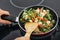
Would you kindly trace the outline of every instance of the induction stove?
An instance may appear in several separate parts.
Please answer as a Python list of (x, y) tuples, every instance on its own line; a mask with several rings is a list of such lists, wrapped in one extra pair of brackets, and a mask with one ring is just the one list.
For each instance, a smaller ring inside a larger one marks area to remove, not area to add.
[[(19, 30), (20, 30), (20, 28), (17, 23), (13, 23), (9, 25), (0, 24), (0, 38), (1, 40), (5, 40), (6, 39), (8, 40), (9, 38), (12, 40), (13, 39), (17, 37), (20, 37), (22, 35)], [(31, 6), (29, 5), (27, 6), (27, 4), (25, 6), (24, 5), (23, 6), (19, 4), (19, 5), (16, 4), (17, 6), (19, 6), (19, 7), (15, 7), (14, 5), (11, 4), (11, 2), (10, 2), (11, 0), (0, 0), (0, 7), (1, 9), (9, 11), (11, 15), (14, 15), (16, 18), (18, 15), (25, 7)], [(44, 0), (42, 4), (39, 4), (39, 5), (45, 5), (45, 6), (48, 6), (52, 8), (57, 12), (58, 16), (60, 17), (60, 5), (59, 5), (60, 4), (60, 0)], [(55, 33), (55, 36), (52, 36), (52, 40), (60, 40), (60, 24), (58, 25), (57, 30), (59, 30), (59, 31), (57, 31), (57, 32), (55, 31), (56, 33)], [(24, 7), (22, 10), (20, 7)], [(51, 39), (51, 38), (47, 38), (47, 40)], [(40, 0), (37, 2), (37, 5), (39, 1), (42, 1)], [(11, 35), (14, 35), (11, 37)], [(18, 35), (17, 33), (19, 33)], [(16, 31), (16, 30), (18, 30)], [(15, 1), (16, 1), (16, 0)], [(21, 1), (21, 0), (20, 1)], [(16, 2), (17, 3), (17, 2)], [(17, 33), (16, 33), (17, 32)], [(9, 35), (10, 35), (10, 36)], [(11, 37), (11, 38), (10, 37)], [(8, 39), (7, 39), (8, 38)]]

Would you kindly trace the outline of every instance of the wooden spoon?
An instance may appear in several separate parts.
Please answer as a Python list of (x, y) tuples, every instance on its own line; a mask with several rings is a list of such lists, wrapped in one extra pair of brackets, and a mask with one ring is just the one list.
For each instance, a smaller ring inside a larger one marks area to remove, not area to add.
[(29, 22), (25, 24), (26, 33), (25, 36), (16, 38), (15, 40), (30, 40), (30, 36), (33, 31), (37, 28), (38, 24), (39, 23), (31, 23)]
[(29, 22), (25, 24), (26, 33), (25, 37), (31, 38), (30, 37), (31, 33), (37, 28), (38, 24), (38, 23), (33, 22), (31, 23)]

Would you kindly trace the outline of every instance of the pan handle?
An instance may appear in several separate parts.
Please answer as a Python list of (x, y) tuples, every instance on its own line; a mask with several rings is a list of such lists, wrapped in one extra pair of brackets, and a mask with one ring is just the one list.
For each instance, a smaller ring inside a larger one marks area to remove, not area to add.
[(4, 20), (7, 20), (12, 22), (17, 23), (17, 19), (18, 21), (17, 17), (11, 16), (13, 15), (7, 16), (8, 15), (3, 15), (0, 17)]

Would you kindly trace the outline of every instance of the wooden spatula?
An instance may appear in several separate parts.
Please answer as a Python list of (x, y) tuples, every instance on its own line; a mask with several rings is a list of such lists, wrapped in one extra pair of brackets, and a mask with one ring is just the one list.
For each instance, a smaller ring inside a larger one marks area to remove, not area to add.
[(29, 22), (25, 24), (26, 33), (25, 37), (29, 37), (30, 38), (31, 33), (37, 28), (38, 24), (38, 23), (31, 22), (33, 23), (31, 23)]
[(39, 23), (31, 23), (29, 22), (25, 24), (26, 33), (25, 36), (16, 38), (15, 40), (30, 40), (30, 36), (33, 31), (37, 28), (38, 24)]

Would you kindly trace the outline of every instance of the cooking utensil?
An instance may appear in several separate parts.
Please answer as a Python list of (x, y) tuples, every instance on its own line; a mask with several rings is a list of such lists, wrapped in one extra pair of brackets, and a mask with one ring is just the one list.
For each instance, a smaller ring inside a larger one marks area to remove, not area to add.
[(26, 33), (25, 37), (29, 37), (30, 38), (31, 33), (37, 28), (38, 24), (39, 23), (32, 23), (34, 22), (31, 23), (29, 22), (25, 24)]
[(33, 31), (37, 28), (38, 24), (38, 23), (31, 22), (33, 23), (27, 22), (24, 27), (25, 27), (26, 31), (26, 32), (25, 36), (14, 39), (17, 40), (30, 40), (30, 36)]

